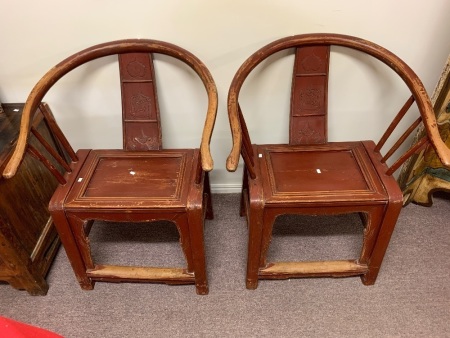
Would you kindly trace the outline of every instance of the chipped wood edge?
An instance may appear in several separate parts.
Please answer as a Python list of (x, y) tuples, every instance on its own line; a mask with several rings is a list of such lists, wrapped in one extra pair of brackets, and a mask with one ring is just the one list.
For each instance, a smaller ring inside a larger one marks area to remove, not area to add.
[(282, 262), (270, 263), (266, 268), (260, 269), (259, 274), (260, 277), (269, 279), (280, 279), (294, 277), (309, 277), (326, 276), (343, 277), (348, 276), (361, 275), (369, 271), (367, 264), (363, 264), (353, 260), (337, 260), (335, 261), (320, 261), (298, 262)]

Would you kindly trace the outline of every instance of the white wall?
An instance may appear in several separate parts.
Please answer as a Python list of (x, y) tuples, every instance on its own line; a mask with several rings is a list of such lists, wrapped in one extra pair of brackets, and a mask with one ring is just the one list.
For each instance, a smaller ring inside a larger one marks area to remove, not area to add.
[[(449, 0), (383, 0), (373, 1), (347, 0), (334, 1), (318, 0), (310, 1), (288, 0), (269, 1), (257, 0), (203, 0), (117, 1), (93, 0), (66, 1), (58, 0), (24, 1), (0, 0), (0, 61), (0, 102), (23, 102), (33, 86), (46, 71), (67, 56), (94, 44), (124, 38), (149, 38), (169, 41), (190, 50), (207, 65), (216, 81), (220, 102), (212, 149), (215, 165), (212, 180), (214, 189), (225, 191), (240, 184), (241, 173), (226, 173), (225, 162), (231, 143), (226, 107), (226, 97), (229, 85), (236, 70), (250, 54), (272, 40), (289, 35), (312, 32), (328, 32), (350, 34), (376, 42), (398, 55), (416, 71), (431, 94), (449, 52), (450, 4)], [(330, 140), (378, 138), (389, 119), (408, 97), (407, 91), (379, 62), (362, 57), (356, 53), (337, 48), (333, 50), (330, 81)], [(120, 94), (117, 70), (111, 57), (77, 70), (74, 74), (64, 78), (45, 98), (74, 147), (121, 147), (120, 112)], [(198, 146), (206, 105), (201, 84), (192, 80), (192, 73), (184, 67), (180, 74), (175, 71), (176, 63), (163, 57), (156, 60), (165, 147), (194, 147)], [(253, 141), (266, 143), (287, 140), (287, 131), (291, 57), (284, 53), (265, 69), (267, 74), (257, 73), (243, 89), (242, 104)]]

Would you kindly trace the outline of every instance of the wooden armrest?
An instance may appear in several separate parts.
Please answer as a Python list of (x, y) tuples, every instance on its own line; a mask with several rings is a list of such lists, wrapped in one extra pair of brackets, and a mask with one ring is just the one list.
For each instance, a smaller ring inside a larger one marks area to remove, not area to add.
[(16, 173), (24, 157), (27, 145), (29, 135), (31, 128), (31, 122), (33, 118), (38, 105), (33, 102), (32, 92), (24, 107), (22, 115), (19, 134), (16, 146), (14, 150), (13, 154), (7, 164), (3, 172), (3, 177), (8, 179), (13, 177)]
[(417, 84), (417, 86), (421, 86), (417, 92), (420, 93), (420, 99), (416, 98), (416, 102), (419, 108), (426, 133), (428, 137), (431, 144), (436, 152), (439, 159), (445, 167), (450, 168), (450, 150), (442, 139), (440, 135), (434, 111), (430, 100), (426, 92), (421, 83)]
[(227, 159), (226, 166), (228, 171), (232, 172), (236, 171), (239, 162), (241, 149), (242, 145), (242, 131), (238, 116), (238, 112), (236, 99), (233, 100), (232, 97), (236, 98), (236, 94), (230, 90), (229, 97), (229, 102), (228, 106), (229, 114), (229, 119), (232, 135), (232, 140), (233, 144), (229, 155)]
[(217, 108), (218, 101), (217, 90), (211, 76), (210, 82), (204, 83), (207, 88), (209, 105), (208, 106), (207, 113), (202, 136), (200, 148), (202, 167), (203, 170), (207, 172), (211, 171), (213, 168), (213, 160), (210, 151), (210, 142), (215, 123)]

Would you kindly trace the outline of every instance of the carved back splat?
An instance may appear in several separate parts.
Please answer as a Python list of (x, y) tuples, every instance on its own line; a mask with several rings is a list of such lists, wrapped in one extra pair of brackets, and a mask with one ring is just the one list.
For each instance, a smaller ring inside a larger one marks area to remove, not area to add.
[(292, 145), (305, 144), (321, 144), (327, 142), (327, 98), (330, 46), (309, 46), (307, 47), (300, 47), (296, 49), (292, 86), (291, 101), (290, 128), (289, 143)]
[(132, 150), (141, 151), (162, 149), (162, 143), (160, 119), (156, 90), (156, 84), (154, 80), (154, 70), (151, 53), (129, 53), (119, 55), (119, 62), (122, 98), (123, 138), (123, 146), (125, 150)]

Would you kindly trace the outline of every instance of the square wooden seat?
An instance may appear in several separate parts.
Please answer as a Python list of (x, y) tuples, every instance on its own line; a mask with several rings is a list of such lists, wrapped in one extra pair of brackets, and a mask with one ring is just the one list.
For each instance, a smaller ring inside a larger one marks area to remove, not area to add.
[[(265, 200), (267, 204), (285, 203), (288, 199), (290, 203), (318, 203), (325, 202), (326, 204), (345, 205), (357, 200), (367, 203), (383, 204), (389, 200), (380, 178), (383, 173), (378, 173), (370, 158), (363, 142), (342, 142), (340, 143), (329, 143), (321, 145), (297, 145), (293, 146), (285, 145), (258, 145), (255, 150), (260, 160), (261, 175), (263, 183)], [(373, 142), (368, 142), (374, 146)]]
[(153, 208), (157, 210), (163, 208), (186, 208), (189, 191), (191, 187), (187, 184), (195, 173), (195, 164), (198, 159), (199, 151), (192, 149), (179, 149), (175, 150), (150, 151), (144, 152), (139, 151), (131, 152), (120, 150), (78, 150), (78, 156), (81, 164), (75, 168), (71, 175), (71, 179), (68, 183), (73, 185), (65, 203), (67, 209), (100, 208), (98, 209), (118, 208), (118, 203), (122, 209), (135, 208)]

